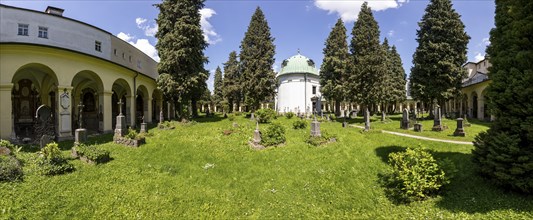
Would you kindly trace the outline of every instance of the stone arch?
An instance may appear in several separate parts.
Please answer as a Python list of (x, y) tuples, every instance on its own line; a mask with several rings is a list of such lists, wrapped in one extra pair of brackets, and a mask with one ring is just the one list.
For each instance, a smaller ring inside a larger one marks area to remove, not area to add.
[(48, 105), (52, 110), (51, 115), (53, 119), (54, 133), (57, 136), (57, 115), (58, 109), (57, 98), (57, 90), (58, 80), (55, 72), (49, 66), (39, 63), (28, 63), (18, 68), (15, 72), (12, 78), (13, 87), (11, 91), (11, 114), (14, 131), (12, 131), (13, 137), (19, 141), (27, 139), (36, 140), (35, 133), (35, 123), (37, 122), (34, 116), (39, 105)]
[(116, 125), (116, 118), (120, 113), (120, 109), (118, 103), (120, 99), (122, 103), (122, 114), (126, 116), (126, 123), (129, 124), (130, 120), (130, 111), (128, 110), (131, 102), (131, 88), (128, 82), (121, 78), (117, 78), (119, 79), (115, 80), (112, 86), (112, 128), (114, 129)]
[(490, 112), (488, 106), (488, 100), (486, 95), (487, 93), (487, 89), (485, 88), (481, 91), (480, 100), (481, 100), (480, 107), (481, 107), (480, 112), (482, 115), (479, 116), (480, 118), (488, 121), (489, 119), (490, 121)]
[(471, 94), (470, 103), (470, 116), (473, 118), (478, 118), (478, 99), (479, 99), (478, 95), (474, 90)]
[(158, 89), (154, 89), (152, 93), (152, 122), (160, 121), (159, 115), (162, 110), (163, 101), (163, 97), (162, 92)]
[(149, 109), (150, 95), (148, 92), (147, 88), (143, 85), (139, 85), (137, 88), (136, 92), (135, 111), (136, 124), (140, 124), (141, 121), (142, 123), (142, 117), (146, 116), (145, 120), (149, 120)]
[(72, 80), (71, 86), (73, 87), (72, 92), (72, 124), (73, 128), (79, 128), (80, 114), (83, 121), (83, 127), (86, 128), (89, 133), (99, 133), (103, 132), (103, 109), (104, 101), (103, 94), (104, 88), (102, 80), (95, 72), (88, 70), (84, 70), (75, 74)]

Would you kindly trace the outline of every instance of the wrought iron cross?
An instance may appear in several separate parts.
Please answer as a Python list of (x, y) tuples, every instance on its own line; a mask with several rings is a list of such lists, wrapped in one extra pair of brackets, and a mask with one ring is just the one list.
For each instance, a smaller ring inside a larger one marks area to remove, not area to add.
[(83, 128), (82, 123), (83, 122), (82, 118), (83, 112), (83, 108), (85, 107), (81, 101), (80, 102), (79, 106), (78, 104), (79, 114), (79, 127), (80, 129)]
[(124, 103), (123, 104), (122, 99), (119, 99), (119, 102), (117, 103), (119, 106), (119, 115), (120, 115), (124, 114), (122, 112), (122, 106)]

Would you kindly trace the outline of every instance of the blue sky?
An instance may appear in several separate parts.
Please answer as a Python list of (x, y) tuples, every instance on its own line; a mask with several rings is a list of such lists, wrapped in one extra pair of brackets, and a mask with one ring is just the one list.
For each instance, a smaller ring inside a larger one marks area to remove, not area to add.
[[(320, 0), (271, 1), (265, 0), (207, 0), (205, 8), (201, 11), (204, 34), (211, 44), (204, 53), (210, 58), (206, 68), (212, 72), (207, 86), (212, 90), (213, 73), (217, 66), (222, 66), (227, 61), (229, 53), (234, 50), (239, 52), (239, 46), (256, 6), (261, 7), (270, 25), (272, 34), (275, 39), (276, 51), (274, 68), (278, 70), (282, 61), (297, 53), (300, 48), (301, 54), (313, 59), (319, 68), (323, 58), (322, 52), (325, 40), (339, 16), (345, 21), (349, 38), (354, 21), (363, 1), (353, 0), (324, 1)], [(156, 59), (158, 59), (154, 46), (157, 40), (152, 36), (157, 29), (155, 21), (159, 10), (152, 6), (160, 1), (119, 1), (8, 1), (0, 0), (2, 4), (43, 11), (48, 5), (65, 9), (64, 16), (85, 22), (101, 28), (129, 42)], [(412, 65), (412, 56), (417, 46), (416, 40), (416, 30), (429, 0), (369, 0), (369, 4), (374, 11), (374, 15), (380, 27), (382, 39), (387, 37), (390, 43), (396, 45), (401, 56), (407, 75)], [(476, 61), (484, 56), (490, 29), (494, 27), (494, 2), (487, 0), (453, 0), (454, 9), (460, 14), (468, 34), (471, 38), (468, 47), (468, 61)]]

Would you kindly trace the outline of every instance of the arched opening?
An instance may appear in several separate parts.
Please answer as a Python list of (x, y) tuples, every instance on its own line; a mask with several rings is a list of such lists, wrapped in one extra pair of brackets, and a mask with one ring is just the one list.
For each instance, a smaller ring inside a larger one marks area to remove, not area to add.
[(126, 117), (127, 125), (129, 121), (129, 116), (130, 114), (128, 110), (127, 105), (128, 101), (131, 96), (131, 90), (129, 84), (123, 79), (118, 79), (113, 83), (112, 90), (113, 91), (112, 98), (112, 128), (115, 129), (116, 125), (116, 117), (120, 114), (119, 101), (120, 100), (122, 104), (122, 114)]
[(11, 93), (12, 116), (15, 138), (19, 141), (34, 141), (40, 138), (36, 130), (37, 118), (35, 117), (37, 109), (41, 105), (45, 105), (51, 108), (50, 117), (52, 120), (51, 124), (52, 134), (57, 135), (57, 113), (56, 93), (58, 81), (56, 75), (49, 67), (42, 64), (32, 63), (20, 67), (16, 72), (12, 80), (13, 86)]
[(87, 129), (88, 133), (99, 133), (103, 132), (103, 84), (99, 76), (95, 73), (91, 71), (86, 70), (77, 73), (73, 79), (72, 84), (73, 89), (72, 92), (72, 127), (75, 129), (82, 127)]
[(149, 119), (148, 108), (149, 96), (148, 91), (144, 85), (141, 85), (137, 88), (135, 104), (136, 105), (135, 112), (136, 125), (140, 125), (141, 122), (143, 122), (143, 116), (144, 118), (145, 116), (144, 121), (148, 121)]
[(152, 122), (159, 122), (160, 119), (159, 118), (161, 109), (162, 101), (162, 94), (159, 89), (155, 89), (152, 94)]
[(478, 97), (476, 93), (474, 91), (472, 94), (472, 107), (471, 111), (473, 119), (474, 118), (478, 118)]
[(487, 91), (486, 89), (480, 94), (482, 94), (483, 104), (483, 119), (487, 121), (490, 121), (490, 112), (488, 106), (488, 102), (489, 100), (487, 99), (486, 92)]

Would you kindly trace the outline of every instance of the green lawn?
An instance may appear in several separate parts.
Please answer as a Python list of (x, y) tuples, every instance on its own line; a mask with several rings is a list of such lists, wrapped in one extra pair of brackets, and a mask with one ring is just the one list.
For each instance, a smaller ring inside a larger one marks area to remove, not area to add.
[[(448, 126), (448, 129), (440, 132), (430, 130), (433, 126), (433, 119), (418, 120), (418, 122), (422, 124), (423, 132), (416, 132), (412, 129), (406, 130), (400, 128), (400, 120), (402, 119), (402, 115), (395, 114), (397, 115), (388, 115), (388, 120), (384, 122), (381, 122), (381, 116), (375, 116), (371, 117), (371, 129), (384, 130), (397, 132), (409, 134), (434, 138), (451, 140), (458, 141), (465, 141), (469, 142), (474, 141), (474, 137), (479, 133), (488, 129), (491, 123), (474, 119), (469, 119), (468, 122), (472, 125), (469, 127), (464, 127), (466, 135), (465, 137), (453, 136), (457, 124), (456, 120), (452, 120), (444, 118), (442, 120), (443, 125)], [(348, 122), (355, 124), (355, 125), (364, 126), (364, 121), (362, 117), (357, 117), (357, 118), (348, 120)]]
[[(475, 174), (474, 167), (471, 161), (471, 146), (424, 141), (375, 132), (363, 133), (357, 128), (342, 128), (339, 122), (321, 123), (322, 131), (337, 135), (338, 142), (319, 147), (312, 147), (304, 142), (309, 133), (309, 127), (304, 130), (293, 130), (291, 124), (294, 119), (278, 119), (287, 129), (287, 143), (283, 146), (259, 151), (251, 150), (247, 145), (256, 124), (239, 116), (235, 118), (240, 127), (228, 136), (223, 135), (224, 130), (232, 129), (232, 121), (221, 118), (199, 119), (197, 124), (178, 124), (175, 130), (149, 130), (155, 134), (147, 139), (147, 144), (135, 149), (110, 143), (111, 136), (103, 136), (91, 140), (101, 143), (101, 147), (111, 151), (112, 161), (99, 165), (89, 165), (76, 160), (71, 161), (76, 167), (76, 172), (58, 176), (46, 177), (30, 174), (25, 176), (24, 182), (0, 183), (0, 218), (53, 219), (91, 218), (110, 219), (185, 219), (211, 218), (222, 219), (247, 218), (278, 219), (291, 218), (382, 218), (393, 219), (416, 218), (458, 218), (533, 219), (533, 196), (526, 196), (501, 190)], [(387, 155), (392, 152), (420, 144), (434, 150), (437, 159), (450, 158), (456, 165), (459, 171), (442, 196), (422, 202), (417, 202), (407, 205), (396, 205), (387, 198), (377, 181), (379, 173), (387, 168)], [(65, 155), (69, 154), (70, 143), (60, 143)], [(34, 153), (24, 152), (19, 157), (28, 157)]]

